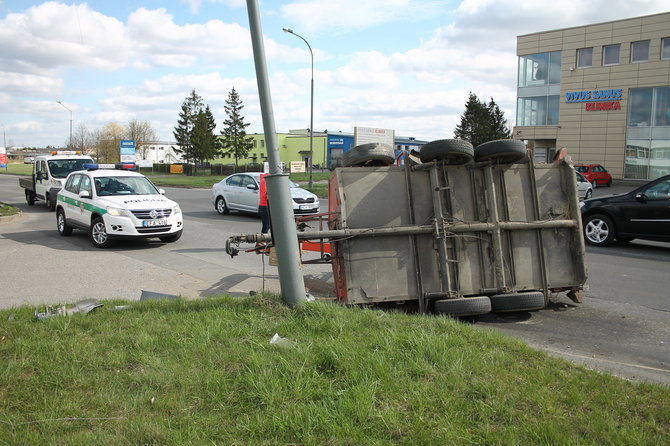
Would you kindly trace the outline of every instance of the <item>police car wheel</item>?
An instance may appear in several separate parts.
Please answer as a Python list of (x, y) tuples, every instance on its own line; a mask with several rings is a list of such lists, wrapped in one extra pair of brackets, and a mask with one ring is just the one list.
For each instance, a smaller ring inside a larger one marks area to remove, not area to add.
[(100, 216), (94, 219), (90, 228), (90, 239), (94, 247), (101, 248), (106, 248), (112, 245), (112, 241), (108, 234), (107, 234), (104, 222)]
[(57, 225), (58, 231), (61, 236), (70, 236), (72, 233), (72, 227), (67, 225), (64, 211), (60, 208), (57, 212)]

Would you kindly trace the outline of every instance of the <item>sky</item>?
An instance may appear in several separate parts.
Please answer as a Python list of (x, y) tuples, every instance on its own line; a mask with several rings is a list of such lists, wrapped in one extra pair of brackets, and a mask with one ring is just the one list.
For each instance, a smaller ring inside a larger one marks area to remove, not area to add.
[[(313, 50), (314, 108), (314, 131), (353, 133), (355, 126), (394, 129), (396, 134), (427, 141), (452, 137), (471, 91), (487, 103), (492, 97), (513, 126), (516, 100), (516, 37), (525, 34), (658, 13), (668, 11), (669, 0), (292, 0), (258, 0), (275, 126), (278, 132), (309, 128), (310, 118), (311, 55), (306, 42), (281, 30), (288, 27), (307, 41)], [(263, 133), (246, 0), (93, 0), (86, 2), (0, 0), (0, 126), (4, 130), (0, 144), (10, 147), (66, 146), (71, 120), (75, 131), (81, 124), (94, 131), (112, 122), (125, 126), (132, 119), (150, 122), (160, 141), (174, 141), (173, 132), (182, 103), (194, 88), (213, 112), (220, 133), (225, 117), (224, 104), (233, 87), (241, 97), (248, 133)]]

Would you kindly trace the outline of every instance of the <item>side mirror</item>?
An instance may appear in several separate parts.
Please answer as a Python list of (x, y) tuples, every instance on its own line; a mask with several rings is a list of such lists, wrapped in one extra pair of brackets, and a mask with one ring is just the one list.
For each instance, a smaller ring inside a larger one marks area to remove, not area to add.
[(42, 172), (38, 171), (37, 173), (36, 171), (36, 175), (35, 177), (37, 181), (38, 179), (38, 181), (43, 179), (43, 175)]
[(165, 190), (161, 188), (158, 189), (159, 194), (163, 195), (165, 194)]
[(79, 194), (78, 194), (80, 198), (86, 198), (90, 199), (91, 197), (91, 193), (87, 190), (84, 190), (80, 191)]
[(646, 204), (648, 200), (648, 198), (645, 193), (640, 192), (635, 195), (635, 199), (639, 202)]
[(247, 189), (253, 190), (257, 190), (258, 188), (259, 187), (254, 184), (249, 184), (245, 187), (247, 187)]

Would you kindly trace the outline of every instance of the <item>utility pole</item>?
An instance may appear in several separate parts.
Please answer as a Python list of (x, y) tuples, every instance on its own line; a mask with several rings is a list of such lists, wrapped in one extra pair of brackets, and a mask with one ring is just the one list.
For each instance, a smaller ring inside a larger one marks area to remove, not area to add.
[(55, 101), (58, 103), (70, 112), (70, 118), (69, 139), (68, 148), (73, 148), (72, 141), (72, 123), (73, 125), (72, 111), (59, 100)]
[(283, 302), (290, 307), (301, 306), (306, 300), (306, 295), (302, 273), (299, 267), (300, 260), (297, 233), (292, 206), (288, 175), (283, 173), (277, 145), (277, 137), (274, 120), (260, 19), (257, 0), (247, 0), (247, 5), (260, 103), (269, 164), (270, 173), (266, 178), (270, 211), (272, 218), (272, 233), (277, 251), (279, 276)]
[(307, 44), (311, 57), (311, 78), (310, 101), (310, 125), (309, 132), (310, 130), (309, 151), (309, 161), (308, 166), (309, 176), (308, 187), (311, 191), (313, 184), (312, 168), (313, 164), (313, 137), (314, 129), (313, 125), (314, 81), (314, 61), (312, 49), (307, 40), (293, 31), (292, 29), (285, 27), (281, 29), (285, 32), (292, 34), (301, 39)]

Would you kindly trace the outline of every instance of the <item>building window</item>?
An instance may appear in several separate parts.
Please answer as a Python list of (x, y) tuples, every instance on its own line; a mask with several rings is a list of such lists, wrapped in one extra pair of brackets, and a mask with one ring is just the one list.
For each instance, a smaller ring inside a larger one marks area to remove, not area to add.
[(620, 63), (620, 44), (612, 45), (603, 46), (603, 65), (616, 65)]
[(642, 126), (650, 126), (651, 124), (653, 89), (651, 88), (630, 89), (629, 102), (628, 125), (629, 127)]
[(261, 140), (261, 148), (264, 148), (265, 147), (265, 143), (264, 140)]
[(624, 173), (624, 178), (653, 180), (670, 173), (670, 86), (631, 89), (629, 95), (629, 108)]
[(654, 126), (663, 127), (670, 126), (670, 87), (659, 87), (654, 89), (654, 99), (653, 103), (654, 117), (652, 124)]
[(256, 148), (257, 146), (257, 140), (253, 140), (253, 148)]
[(589, 48), (577, 49), (577, 68), (587, 68), (592, 67), (593, 53), (593, 47)]
[(561, 51), (545, 53), (522, 56), (519, 57), (518, 87), (525, 87), (560, 83)]
[(631, 45), (631, 63), (645, 62), (649, 60), (649, 39), (644, 41), (632, 42)]
[(670, 37), (668, 38), (663, 38), (661, 41), (661, 59), (663, 60), (670, 59)]
[(524, 126), (534, 126), (555, 125), (559, 125), (559, 110), (560, 96), (556, 95), (548, 96), (524, 97), (518, 99), (517, 112), (517, 125)]

